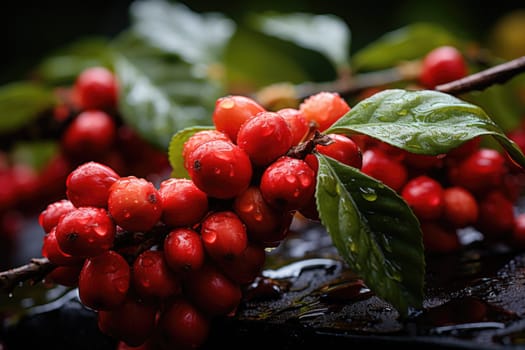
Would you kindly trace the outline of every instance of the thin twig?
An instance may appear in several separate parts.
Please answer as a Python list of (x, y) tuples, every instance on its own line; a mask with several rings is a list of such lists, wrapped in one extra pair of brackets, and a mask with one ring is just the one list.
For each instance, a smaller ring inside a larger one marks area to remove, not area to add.
[(454, 81), (436, 86), (435, 90), (454, 95), (458, 95), (464, 93), (472, 91), (480, 91), (492, 85), (505, 83), (507, 81), (520, 73), (525, 72), (525, 55), (507, 62), (500, 64), (479, 72)]
[(50, 262), (47, 258), (34, 258), (27, 264), (1, 272), (0, 273), (0, 290), (11, 293), (16, 286), (25, 281), (31, 281), (32, 283), (36, 283), (40, 281), (49, 273), (53, 270), (56, 266)]

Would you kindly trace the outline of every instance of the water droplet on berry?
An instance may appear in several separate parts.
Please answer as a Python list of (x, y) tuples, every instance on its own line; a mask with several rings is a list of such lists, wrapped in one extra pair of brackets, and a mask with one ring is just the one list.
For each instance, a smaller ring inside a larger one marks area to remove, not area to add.
[(360, 187), (359, 189), (361, 193), (362, 198), (366, 200), (371, 202), (376, 200), (378, 196), (377, 195), (376, 191), (372, 188), (368, 187)]
[(125, 212), (123, 215), (123, 216), (125, 219), (129, 219), (131, 217), (131, 213), (129, 212)]
[(205, 242), (210, 243), (214, 243), (217, 238), (217, 233), (214, 231), (206, 231), (202, 236), (202, 238)]
[(267, 126), (269, 125), (263, 125), (265, 126), (261, 127), (260, 134), (260, 136), (268, 136), (272, 135), (274, 131), (273, 128), (269, 127)]
[(149, 257), (143, 257), (141, 260), (141, 265), (145, 267), (150, 267), (154, 265), (155, 264), (155, 260)]
[(253, 216), (256, 221), (261, 222), (263, 221), (263, 216), (260, 212), (256, 212)]
[(221, 174), (221, 169), (219, 168), (214, 168), (214, 171), (213, 172), (217, 175)]
[(254, 207), (253, 203), (245, 203), (241, 205), (240, 209), (242, 212), (249, 213), (253, 211), (255, 207)]
[(299, 180), (300, 184), (304, 187), (306, 187), (310, 186), (312, 182), (312, 178), (306, 174), (302, 173), (298, 175)]
[(106, 236), (108, 231), (107, 231), (105, 227), (99, 226), (97, 226), (93, 228), (93, 231), (99, 236)]
[(230, 109), (234, 107), (235, 105), (235, 101), (232, 99), (224, 99), (220, 104), (220, 108), (226, 109)]
[(297, 179), (295, 175), (293, 174), (288, 174), (285, 176), (285, 180), (289, 183), (292, 184), (296, 183)]
[(113, 282), (114, 285), (118, 292), (126, 292), (129, 286), (129, 278), (126, 277), (128, 276), (121, 276), (114, 279)]
[(142, 279), (141, 281), (141, 285), (144, 287), (148, 288), (150, 285), (150, 280), (148, 279)]

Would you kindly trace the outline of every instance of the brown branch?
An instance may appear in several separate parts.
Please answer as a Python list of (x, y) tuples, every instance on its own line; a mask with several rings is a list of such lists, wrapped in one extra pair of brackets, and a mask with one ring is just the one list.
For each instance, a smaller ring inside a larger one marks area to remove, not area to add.
[(492, 85), (505, 83), (507, 81), (520, 73), (525, 72), (525, 56), (522, 56), (513, 60), (500, 64), (479, 72), (454, 81), (436, 86), (435, 90), (454, 95), (458, 95), (464, 93), (477, 90), (480, 91)]
[(1, 272), (0, 273), (0, 290), (6, 291), (7, 293), (11, 293), (16, 286), (25, 281), (30, 281), (33, 283), (37, 283), (41, 280), (57, 266), (53, 264), (46, 258), (34, 258), (27, 264)]

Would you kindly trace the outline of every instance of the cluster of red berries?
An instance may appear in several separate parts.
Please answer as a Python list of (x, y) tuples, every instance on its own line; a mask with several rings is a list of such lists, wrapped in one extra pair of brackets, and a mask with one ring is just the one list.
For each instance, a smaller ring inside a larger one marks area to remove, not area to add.
[[(213, 317), (233, 315), (242, 300), (243, 288), (253, 282), (260, 273), (266, 260), (266, 248), (277, 246), (287, 235), (294, 214), (313, 203), (316, 180), (316, 157), (309, 161), (288, 156), (287, 152), (294, 146), (308, 138), (312, 129), (326, 128), (351, 108), (338, 94), (322, 93), (304, 101), (300, 109), (287, 108), (276, 112), (268, 111), (252, 99), (237, 95), (218, 98), (213, 115), (214, 129), (197, 132), (185, 142), (182, 156), (190, 178), (164, 178), (156, 188), (153, 182), (134, 176), (120, 176), (113, 168), (95, 161), (85, 162), (71, 171), (66, 180), (66, 198), (51, 203), (40, 213), (39, 222), (45, 232), (42, 254), (56, 266), (46, 277), (47, 281), (78, 288), (80, 300), (86, 306), (97, 311), (99, 328), (104, 333), (116, 338), (125, 346), (196, 348), (206, 342)], [(325, 147), (326, 154), (347, 154), (350, 146), (352, 164), (359, 167), (361, 158), (355, 142), (339, 135), (337, 141)]]

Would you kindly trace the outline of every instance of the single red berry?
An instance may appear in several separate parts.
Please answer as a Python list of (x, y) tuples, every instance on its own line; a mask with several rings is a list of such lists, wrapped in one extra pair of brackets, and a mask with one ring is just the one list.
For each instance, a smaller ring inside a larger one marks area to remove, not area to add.
[(454, 186), (444, 189), (443, 194), (443, 216), (446, 221), (457, 228), (462, 228), (475, 223), (478, 217), (478, 203), (474, 195), (467, 190), (461, 187)]
[(118, 90), (116, 77), (110, 70), (104, 67), (97, 66), (88, 68), (82, 71), (77, 77), (74, 84), (74, 93), (78, 101), (77, 101), (81, 109), (90, 109), (115, 110), (117, 103), (117, 96)]
[(75, 207), (70, 200), (64, 199), (59, 200), (48, 204), (47, 206), (39, 215), (38, 220), (40, 225), (44, 230), (48, 234), (58, 223), (59, 219), (65, 214), (75, 209)]
[(107, 311), (103, 310), (98, 311), (97, 317), (98, 319), (98, 327), (102, 333), (124, 342), (130, 346), (139, 346), (145, 343), (153, 334), (156, 323), (157, 308), (155, 304), (140, 299), (132, 295), (128, 295), (123, 302), (123, 303), (112, 309)]
[(206, 263), (201, 269), (187, 276), (187, 279), (184, 280), (185, 293), (193, 304), (207, 315), (212, 316), (229, 315), (235, 312), (241, 300), (242, 292), (239, 284), (232, 281), (214, 265)]
[(308, 121), (300, 110), (293, 108), (282, 108), (276, 112), (283, 117), (287, 123), (292, 134), (292, 145), (297, 145), (301, 142), (305, 140), (309, 133), (310, 129), (309, 123)]
[(307, 98), (300, 104), (299, 109), (308, 121), (316, 123), (317, 129), (321, 132), (325, 130), (341, 117), (351, 110), (351, 108), (348, 104), (338, 93), (332, 92), (320, 92)]
[(70, 124), (65, 129), (61, 137), (61, 145), (63, 152), (71, 158), (82, 161), (102, 156), (111, 149), (114, 144), (116, 133), (116, 121), (108, 114), (99, 110), (86, 110), (76, 116)]
[[(327, 134), (333, 142), (327, 145), (323, 145), (319, 144), (314, 147), (321, 154), (335, 159), (344, 164), (360, 169), (362, 165), (362, 155), (361, 150), (355, 142), (350, 138), (341, 134)], [(312, 169), (317, 172), (318, 166), (317, 156), (309, 153), (305, 159)]]
[(286, 156), (282, 156), (266, 168), (261, 178), (260, 186), (260, 190), (264, 199), (273, 207), (288, 210), (292, 210), (299, 209), (307, 204), (314, 194), (316, 183), (316, 174), (304, 160), (293, 158)]
[(95, 310), (111, 310), (122, 304), (126, 298), (130, 284), (130, 267), (124, 258), (119, 254), (110, 250), (99, 255), (86, 259), (79, 276), (79, 283), (78, 290), (80, 299), (83, 304), (88, 307)]
[(248, 243), (247, 247), (242, 253), (230, 260), (222, 260), (219, 264), (221, 271), (236, 283), (243, 285), (253, 282), (255, 278), (261, 274), (266, 258), (265, 247), (263, 246), (252, 243)]
[(196, 148), (189, 156), (192, 164), (189, 174), (195, 185), (209, 196), (221, 199), (228, 199), (236, 196), (247, 188), (251, 182), (253, 171), (251, 162), (246, 152), (231, 142), (220, 140), (213, 140), (205, 143)]
[(45, 276), (44, 281), (47, 283), (51, 283), (74, 288), (78, 287), (79, 275), (82, 268), (84, 264), (79, 264), (77, 265), (59, 266), (55, 267), (52, 271)]
[(87, 206), (92, 206), (96, 207), (107, 208), (108, 199), (110, 186), (120, 177), (112, 168), (98, 162), (90, 161), (80, 165), (69, 174), (66, 180), (66, 194), (68, 198), (76, 207)]
[(231, 95), (217, 99), (214, 110), (212, 114), (212, 120), (216, 129), (226, 134), (234, 142), (237, 138), (237, 134), (242, 124), (247, 120), (251, 118), (260, 112), (264, 112), (265, 108), (261, 106), (258, 102), (248, 97), (240, 95)]
[(404, 199), (414, 212), (415, 215), (421, 220), (437, 219), (441, 215), (444, 201), (443, 198), (443, 187), (438, 181), (426, 175), (420, 175), (408, 181), (402, 189), (401, 194)]
[(98, 255), (106, 251), (112, 247), (116, 230), (115, 224), (110, 217), (105, 209), (94, 207), (80, 207), (63, 215), (60, 219), (56, 227), (56, 237), (60, 248), (63, 252), (74, 256), (87, 257)]
[(366, 174), (382, 182), (397, 192), (399, 192), (405, 184), (408, 178), (408, 173), (406, 167), (399, 161), (389, 158), (385, 153), (378, 149), (375, 148), (369, 149), (363, 152), (361, 171)]
[(164, 256), (169, 267), (175, 272), (181, 274), (185, 274), (200, 269), (204, 263), (205, 257), (205, 252), (201, 237), (197, 232), (189, 228), (178, 228), (171, 231), (165, 238), (163, 246)]
[(236, 140), (237, 145), (247, 153), (253, 165), (262, 167), (267, 165), (286, 153), (292, 145), (292, 134), (288, 124), (282, 116), (274, 112), (261, 112), (241, 125)]
[(440, 46), (427, 53), (423, 59), (420, 76), (420, 82), (424, 87), (432, 89), (436, 86), (442, 84), (465, 77), (467, 75), (468, 71), (465, 59), (461, 53), (457, 48), (450, 46)]
[(421, 228), (423, 235), (423, 241), (425, 250), (430, 253), (450, 253), (456, 251), (461, 248), (461, 243), (457, 234), (456, 229), (446, 226), (434, 221), (423, 221), (421, 224)]
[[(12, 164), (10, 171), (12, 174), (12, 185), (17, 195), (17, 201), (24, 205), (32, 204), (35, 194), (39, 192), (40, 186), (40, 181), (38, 172), (35, 168), (27, 164), (20, 162)], [(27, 204), (26, 203), (29, 200)]]
[(42, 252), (42, 256), (46, 257), (52, 263), (56, 265), (63, 266), (77, 265), (82, 263), (84, 259), (83, 257), (75, 256), (70, 255), (63, 252), (60, 248), (57, 241), (56, 234), (56, 225), (45, 235), (43, 239)]
[(205, 343), (209, 335), (211, 326), (209, 317), (204, 314), (191, 303), (183, 297), (179, 297), (172, 300), (162, 312), (159, 319), (158, 326), (162, 338), (165, 343), (166, 349), (170, 348), (179, 349), (198, 349)]
[(182, 156), (184, 160), (184, 166), (188, 171), (192, 166), (189, 155), (199, 146), (206, 142), (214, 140), (232, 141), (226, 134), (222, 132), (215, 129), (211, 129), (207, 130), (202, 130), (197, 132), (189, 137), (187, 141), (183, 144)]
[(476, 228), (482, 233), (488, 241), (500, 241), (508, 238), (512, 231), (515, 225), (515, 215), (513, 203), (500, 191), (496, 189), (494, 189), (484, 195), (478, 200), (479, 210), (478, 219), (474, 226)]
[(247, 247), (248, 239), (245, 226), (238, 216), (232, 211), (215, 212), (207, 216), (202, 222), (200, 232), (205, 249), (209, 256), (216, 261), (229, 260), (240, 255)]
[(177, 295), (181, 293), (181, 284), (175, 274), (168, 266), (166, 262), (162, 251), (146, 250), (139, 255), (133, 264), (132, 275), (132, 282), (134, 289), (138, 295), (144, 298), (165, 298)]
[(477, 195), (482, 193), (489, 189), (495, 188), (501, 185), (502, 180), (504, 176), (508, 171), (506, 160), (504, 156), (496, 150), (485, 148), (480, 148), (473, 153), (456, 164), (448, 167), (448, 179), (453, 185), (463, 187)]
[(447, 153), (446, 160), (447, 163), (456, 163), (462, 159), (472, 154), (480, 148), (481, 141), (481, 137), (478, 136), (462, 143), (462, 144), (455, 148), (451, 150)]
[(134, 176), (121, 177), (113, 183), (109, 190), (108, 203), (108, 210), (112, 217), (119, 226), (126, 230), (133, 231), (150, 231), (160, 219), (162, 214), (162, 202), (159, 194), (153, 183), (143, 178), (139, 178)]
[(170, 178), (161, 182), (160, 186), (158, 191), (162, 201), (162, 221), (166, 224), (174, 227), (181, 226), (191, 226), (199, 222), (208, 211), (208, 196), (195, 185), (190, 179), (178, 178)]
[(234, 201), (233, 208), (235, 212), (246, 226), (248, 236), (251, 241), (258, 242), (273, 242), (280, 238), (283, 222), (283, 212), (269, 205), (264, 199), (258, 186), (251, 186), (236, 197)]

